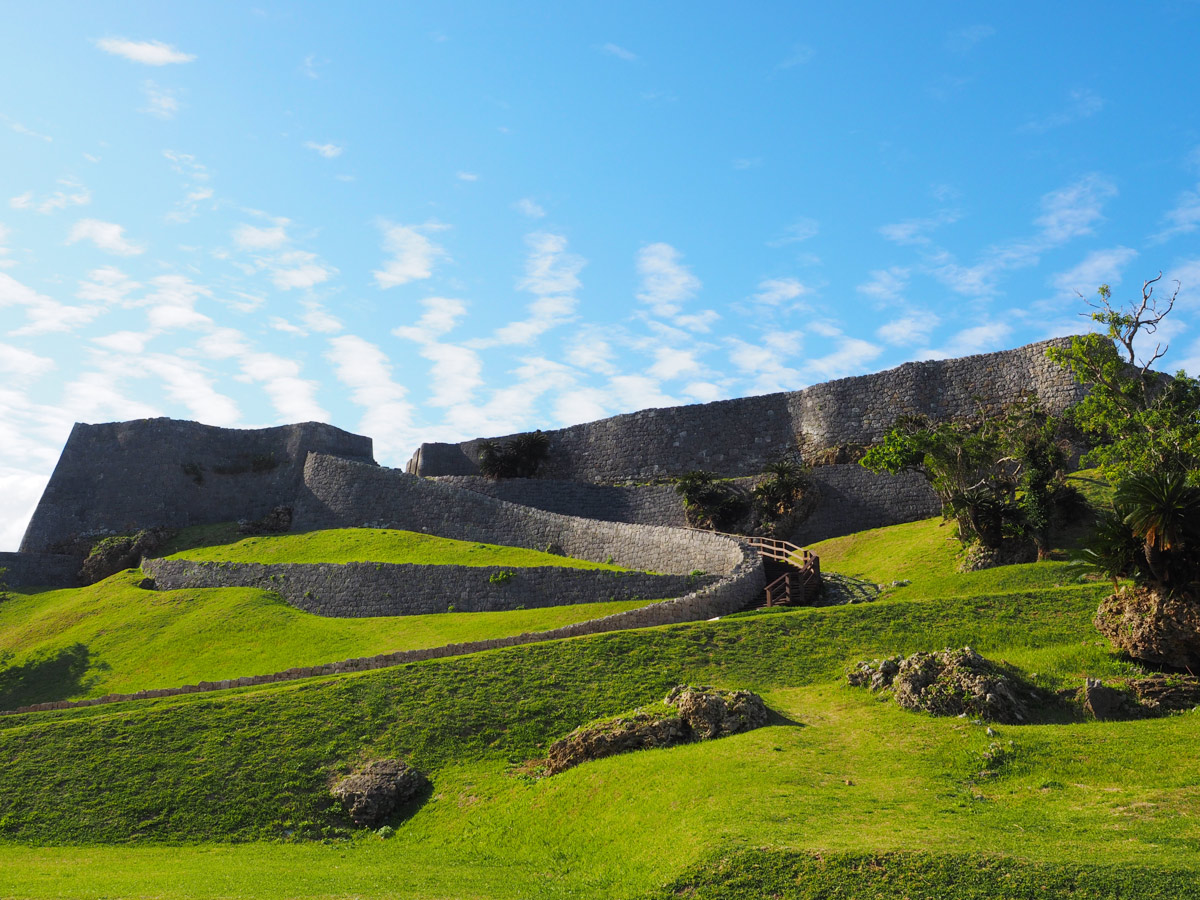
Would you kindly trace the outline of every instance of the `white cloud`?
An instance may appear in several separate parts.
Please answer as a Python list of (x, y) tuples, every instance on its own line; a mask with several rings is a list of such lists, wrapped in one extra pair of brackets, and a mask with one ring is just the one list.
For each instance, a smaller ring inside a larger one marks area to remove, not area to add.
[(695, 358), (696, 350), (667, 347), (660, 347), (655, 350), (655, 361), (647, 371), (657, 379), (668, 380), (688, 375), (700, 374), (704, 371), (704, 366)]
[(265, 392), (272, 402), (281, 420), (287, 422), (328, 421), (328, 413), (320, 406), (315, 397), (317, 386), (316, 382), (301, 378), (301, 367), (297, 362), (269, 353), (245, 352), (240, 357), (242, 379), (261, 383)]
[(46, 357), (42, 357), (31, 351), (14, 345), (0, 343), (0, 374), (3, 374), (5, 383), (9, 385), (25, 386), (51, 371), (57, 366), (54, 360)]
[(202, 298), (211, 297), (211, 291), (181, 275), (162, 275), (151, 280), (154, 289), (141, 303), (148, 307), (147, 320), (154, 334), (169, 330), (211, 326), (213, 319), (195, 310), (195, 304)]
[(518, 212), (530, 218), (543, 218), (546, 214), (545, 209), (535, 201), (530, 198), (522, 198), (514, 203), (513, 206)]
[(307, 289), (328, 280), (337, 270), (320, 262), (315, 254), (307, 251), (293, 250), (275, 256), (268, 264), (271, 274), (272, 283), (281, 290), (289, 290), (294, 288)]
[(58, 179), (58, 183), (66, 190), (59, 190), (40, 199), (36, 198), (33, 191), (28, 191), (9, 200), (9, 206), (14, 209), (35, 211), (41, 214), (48, 214), (60, 209), (64, 209), (70, 206), (80, 206), (89, 204), (91, 200), (91, 191), (75, 178), (66, 177)]
[(779, 236), (767, 242), (767, 246), (774, 247), (780, 247), (808, 240), (815, 236), (819, 229), (819, 223), (813, 218), (802, 218), (785, 227)]
[(754, 395), (797, 389), (803, 385), (800, 373), (796, 368), (785, 365), (785, 361), (797, 354), (803, 346), (803, 337), (799, 332), (767, 334), (759, 344), (751, 343), (738, 338), (729, 338), (726, 342), (730, 349), (729, 360), (741, 373), (753, 379), (743, 393)]
[(442, 230), (445, 226), (427, 224), (423, 226), (394, 224), (385, 220), (380, 222), (380, 227), (383, 232), (383, 249), (392, 256), (385, 261), (382, 269), (373, 272), (378, 288), (386, 289), (405, 284), (411, 281), (431, 278), (435, 261), (447, 256), (446, 251), (423, 234), (421, 230)]
[(351, 389), (351, 398), (354, 403), (367, 409), (359, 425), (365, 433), (373, 436), (384, 453), (392, 454), (416, 440), (411, 424), (412, 406), (405, 398), (407, 391), (403, 386), (392, 380), (392, 364), (379, 347), (355, 335), (345, 335), (331, 339), (326, 358), (333, 364), (336, 378)]
[(731, 161), (731, 166), (736, 170), (742, 171), (761, 167), (763, 163), (762, 157), (744, 157), (742, 158), (736, 158)]
[(241, 250), (255, 250), (276, 249), (281, 247), (287, 243), (289, 239), (285, 228), (290, 222), (286, 219), (276, 219), (273, 226), (261, 228), (245, 224), (238, 226), (232, 233), (233, 240)]
[(331, 143), (320, 144), (313, 141), (307, 141), (304, 146), (316, 152), (321, 156), (327, 159), (332, 159), (341, 155), (344, 151), (344, 147)]
[(0, 269), (10, 267), (16, 264), (14, 260), (5, 258), (11, 253), (11, 249), (6, 245), (10, 239), (12, 230), (0, 222)]
[(154, 354), (147, 356), (140, 356), (138, 362), (147, 372), (157, 377), (168, 397), (186, 407), (195, 419), (212, 425), (229, 426), (236, 424), (240, 418), (238, 406), (233, 399), (215, 390), (212, 385), (212, 380), (202, 366), (194, 362), (165, 354)]
[(147, 106), (143, 107), (140, 111), (164, 120), (172, 119), (178, 113), (180, 106), (175, 90), (159, 86), (153, 81), (147, 80), (143, 86), (143, 90), (146, 98)]
[(941, 348), (920, 350), (921, 359), (946, 359), (996, 350), (1005, 346), (1012, 329), (1008, 324), (1001, 322), (987, 322), (959, 331)]
[(1159, 243), (1181, 234), (1190, 234), (1200, 227), (1200, 192), (1188, 190), (1181, 194), (1176, 203), (1175, 207), (1166, 213), (1164, 218), (1168, 226), (1150, 238), (1152, 243)]
[(126, 330), (104, 335), (93, 337), (92, 342), (108, 350), (130, 355), (134, 355), (142, 353), (147, 343), (154, 335), (150, 332), (135, 332)]
[(883, 270), (876, 270), (871, 272), (871, 280), (857, 287), (857, 291), (881, 301), (893, 301), (900, 298), (907, 286), (909, 273), (908, 268), (895, 266)]
[(70, 331), (93, 320), (105, 311), (100, 305), (70, 306), (37, 292), (0, 271), (0, 307), (11, 305), (24, 306), (26, 315), (26, 325), (8, 331), (12, 335), (32, 335)]
[(940, 321), (939, 317), (931, 312), (927, 312), (916, 315), (912, 315), (893, 320), (879, 327), (875, 333), (878, 338), (890, 344), (897, 345), (913, 345), (926, 342), (930, 334)]
[(760, 292), (755, 294), (753, 299), (760, 303), (775, 306), (787, 301), (792, 300), (810, 293), (811, 289), (795, 278), (772, 278), (761, 281), (758, 286)]
[(183, 200), (176, 203), (176, 208), (166, 214), (166, 219), (171, 222), (186, 223), (195, 217), (198, 212), (199, 204), (204, 201), (212, 199), (214, 192), (212, 188), (206, 187), (197, 187), (187, 192)]
[(105, 38), (95, 41), (96, 46), (105, 52), (123, 57), (131, 61), (154, 66), (185, 63), (196, 60), (196, 56), (179, 51), (174, 46), (158, 41), (135, 41), (119, 38)]
[(21, 123), (7, 118), (6, 116), (0, 115), (0, 121), (6, 122), (11, 130), (19, 134), (47, 142), (53, 142), (53, 137), (34, 131)]
[(1081, 262), (1069, 270), (1052, 276), (1051, 282), (1061, 293), (1090, 295), (1101, 284), (1119, 285), (1121, 278), (1121, 270), (1138, 255), (1137, 250), (1122, 246), (1093, 251)]
[(601, 47), (602, 51), (625, 61), (633, 61), (637, 59), (636, 54), (620, 46), (610, 42), (605, 44)]
[(535, 299), (527, 308), (527, 318), (506, 324), (497, 330), (492, 337), (471, 342), (472, 347), (528, 344), (547, 331), (571, 319), (577, 306), (577, 301), (574, 295), (581, 285), (578, 275), (587, 263), (584, 258), (567, 250), (567, 240), (564, 236), (541, 232), (527, 234), (526, 241), (529, 251), (526, 261), (524, 276), (516, 286), (535, 295)]
[(474, 182), (479, 180), (479, 174), (464, 171), (460, 171), (455, 175), (459, 180), (467, 182)]
[(929, 232), (944, 224), (952, 224), (958, 220), (959, 212), (951, 210), (944, 210), (932, 217), (918, 218), (882, 226), (877, 230), (885, 239), (901, 245), (926, 245), (930, 243)]
[(1020, 131), (1039, 133), (1074, 123), (1098, 113), (1104, 106), (1104, 99), (1087, 89), (1078, 89), (1070, 92), (1067, 107), (1061, 111), (1028, 121), (1020, 127)]
[(127, 240), (124, 235), (124, 228), (118, 224), (92, 219), (81, 219), (73, 225), (68, 236), (67, 243), (71, 244), (80, 241), (89, 241), (102, 250), (116, 255), (129, 256), (141, 254), (146, 250), (143, 245)]
[(837, 349), (827, 355), (806, 361), (805, 365), (806, 369), (815, 372), (824, 380), (833, 379), (861, 373), (867, 370), (870, 364), (882, 351), (882, 347), (858, 338), (844, 337), (840, 341)]
[(1043, 197), (1041, 202), (1043, 214), (1034, 222), (1042, 228), (1042, 237), (1049, 243), (1056, 245), (1076, 237), (1091, 234), (1093, 225), (1103, 220), (1102, 209), (1104, 202), (1117, 195), (1117, 187), (1104, 176), (1094, 173), (1085, 176), (1065, 188), (1051, 192)]
[(650, 307), (654, 314), (664, 317), (675, 316), (681, 312), (682, 304), (693, 297), (701, 286), (700, 280), (685, 266), (680, 261), (680, 253), (671, 245), (659, 242), (645, 246), (638, 252), (637, 269), (641, 279), (641, 289), (637, 295), (638, 299)]

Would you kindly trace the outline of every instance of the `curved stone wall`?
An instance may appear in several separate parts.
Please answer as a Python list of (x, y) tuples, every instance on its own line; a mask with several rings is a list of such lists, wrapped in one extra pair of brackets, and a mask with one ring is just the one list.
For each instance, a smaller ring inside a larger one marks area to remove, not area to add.
[[(832, 381), (798, 391), (679, 407), (646, 410), (548, 432), (549, 454), (538, 477), (590, 482), (639, 481), (703, 468), (729, 476), (758, 474), (766, 463), (788, 449), (802, 435), (818, 448), (845, 443), (867, 444), (878, 441), (900, 414), (922, 414), (938, 420), (973, 415), (981, 408), (1008, 404), (1031, 392), (1050, 410), (1057, 413), (1081, 399), (1085, 391), (1067, 372), (1045, 358), (1046, 347), (1070, 339), (1054, 339), (1011, 350), (948, 360), (908, 363), (888, 371)], [(408, 465), (408, 471), (423, 475), (476, 475), (478, 439), (458, 444), (423, 444)]]
[(610, 485), (551, 479), (534, 479), (520, 478), (495, 480), (476, 475), (437, 476), (434, 480), (510, 502), (552, 512), (591, 519), (623, 522), (633, 524), (650, 524), (683, 527), (688, 525), (681, 498), (672, 484)]
[(291, 504), (301, 487), (304, 460), (312, 451), (372, 462), (372, 440), (318, 422), (252, 430), (220, 428), (193, 422), (161, 418), (92, 425), (76, 423), (20, 545), (23, 552), (47, 552), (79, 535), (129, 532), (159, 526), (172, 528), (262, 517), (275, 506)]
[(658, 526), (594, 520), (557, 514), (519, 505), (390, 469), (319, 454), (310, 454), (304, 469), (305, 493), (296, 504), (293, 528), (388, 527), (419, 531), (462, 540), (489, 542), (542, 550), (549, 548), (565, 555), (598, 562), (611, 561), (631, 569), (685, 575), (698, 569), (711, 574), (731, 573), (743, 560), (744, 550), (736, 540), (710, 533)]
[(247, 564), (155, 559), (143, 561), (142, 569), (154, 579), (156, 589), (253, 587), (276, 592), (291, 606), (322, 616), (353, 617), (416, 615), (454, 612), (483, 612), (594, 603), (615, 600), (672, 598), (714, 583), (722, 576), (661, 575), (545, 566), (517, 568), (363, 563), (337, 564)]

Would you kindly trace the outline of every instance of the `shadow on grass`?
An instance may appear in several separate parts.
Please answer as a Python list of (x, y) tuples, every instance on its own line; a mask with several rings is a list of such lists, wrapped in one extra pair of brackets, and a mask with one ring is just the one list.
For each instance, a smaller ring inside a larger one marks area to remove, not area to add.
[(22, 706), (67, 699), (85, 693), (99, 676), (95, 673), (109, 669), (107, 664), (96, 662), (87, 646), (80, 642), (67, 647), (36, 653), (17, 665), (11, 664), (11, 655), (6, 659), (0, 655), (0, 710), (10, 710)]

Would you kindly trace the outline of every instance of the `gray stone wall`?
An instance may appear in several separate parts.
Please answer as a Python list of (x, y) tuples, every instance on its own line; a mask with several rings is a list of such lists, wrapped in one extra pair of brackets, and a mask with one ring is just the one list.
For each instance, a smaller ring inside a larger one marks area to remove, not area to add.
[(550, 479), (503, 479), (498, 481), (475, 475), (471, 476), (439, 476), (434, 480), (510, 502), (552, 512), (591, 519), (679, 527), (687, 526), (682, 500), (672, 484), (627, 485), (608, 485)]
[(698, 569), (711, 574), (731, 573), (743, 559), (743, 549), (737, 541), (710, 533), (657, 526), (593, 520), (563, 515), (519, 505), (390, 469), (312, 453), (305, 464), (305, 493), (297, 503), (294, 524), (296, 529), (374, 526), (420, 531), (455, 539), (496, 543), (542, 550), (549, 548), (568, 556), (599, 562), (610, 561), (631, 569), (685, 575)]
[(788, 538), (794, 543), (804, 546), (823, 540), (873, 528), (924, 519), (941, 513), (940, 501), (925, 479), (918, 474), (877, 475), (856, 464), (822, 466), (813, 470), (813, 478), (818, 494), (818, 503), (812, 512)]
[(80, 568), (80, 560), (73, 556), (54, 554), (0, 552), (0, 568), (8, 570), (0, 576), (0, 583), (4, 583), (13, 588), (59, 588), (72, 587), (78, 584), (77, 574)]
[(646, 573), (547, 567), (514, 568), (362, 563), (338, 564), (245, 564), (156, 559), (144, 561), (142, 567), (160, 590), (223, 587), (254, 587), (278, 593), (290, 605), (321, 616), (362, 617), (446, 613), (451, 606), (455, 612), (483, 612), (594, 603), (615, 600), (672, 598), (716, 582), (722, 576), (657, 575)]
[(317, 422), (254, 430), (219, 428), (192, 422), (161, 418), (95, 425), (76, 424), (24, 536), (21, 551), (46, 552), (80, 534), (125, 533), (159, 525), (172, 528), (261, 517), (277, 505), (291, 504), (302, 485), (304, 460), (311, 451), (372, 462), (372, 440)]
[[(793, 445), (800, 434), (818, 448), (845, 443), (867, 444), (878, 441), (900, 414), (923, 414), (939, 420), (976, 414), (980, 407), (1004, 405), (1032, 392), (1050, 410), (1058, 413), (1084, 396), (1071, 375), (1045, 358), (1046, 347), (1067, 339), (1056, 339), (1011, 350), (950, 360), (908, 363), (884, 372), (832, 381), (798, 391), (688, 406), (647, 410), (547, 432), (550, 442), (548, 458), (538, 473), (541, 478), (607, 483), (646, 480), (696, 469), (712, 470), (730, 476), (758, 474), (766, 463)], [(460, 444), (424, 444), (407, 466), (410, 472), (423, 475), (476, 473), (478, 439)]]
[[(940, 503), (924, 478), (911, 472), (898, 475), (874, 474), (854, 463), (817, 467), (811, 472), (818, 499), (813, 512), (788, 539), (803, 545), (872, 528), (923, 519), (940, 514)], [(478, 476), (438, 476), (434, 480), (537, 509), (601, 520), (686, 527), (687, 523), (681, 498), (670, 484), (627, 486), (591, 484), (548, 479), (508, 479), (496, 481)]]

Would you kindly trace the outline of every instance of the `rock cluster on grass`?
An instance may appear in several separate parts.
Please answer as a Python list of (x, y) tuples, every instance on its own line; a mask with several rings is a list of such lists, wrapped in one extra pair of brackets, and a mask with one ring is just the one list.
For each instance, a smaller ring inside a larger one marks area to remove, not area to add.
[(690, 742), (714, 739), (762, 727), (768, 721), (768, 711), (761, 697), (749, 691), (728, 691), (680, 684), (670, 691), (659, 709), (640, 709), (631, 714), (581, 728), (553, 744), (549, 750), (545, 773), (553, 775), (584, 762), (635, 750), (667, 747)]
[(1136, 659), (1177, 669), (1192, 670), (1200, 669), (1200, 605), (1183, 597), (1165, 597), (1151, 590), (1127, 588), (1107, 598), (1101, 603), (1094, 620), (1095, 627), (1117, 647)]
[(157, 528), (140, 531), (132, 535), (118, 535), (106, 538), (96, 543), (82, 564), (78, 577), (85, 584), (93, 584), (121, 571), (139, 566), (144, 558), (159, 550), (176, 533), (168, 529)]
[(428, 783), (426, 777), (403, 761), (389, 759), (374, 761), (336, 782), (331, 790), (356, 825), (375, 828), (385, 823), (396, 810), (417, 795)]
[(910, 656), (859, 662), (847, 675), (850, 685), (868, 687), (874, 691), (891, 690), (899, 704), (906, 709), (925, 711), (937, 716), (972, 716), (999, 723), (1014, 724), (1029, 722), (1033, 710), (1048, 699), (1043, 693), (1008, 669), (986, 659), (968, 647), (931, 653), (917, 653)]
[(1098, 680), (1089, 678), (1080, 693), (1085, 709), (1098, 720), (1123, 720), (1166, 715), (1200, 707), (1200, 678), (1189, 675), (1168, 675), (1159, 673), (1123, 681), (1117, 686), (1107, 685)]

